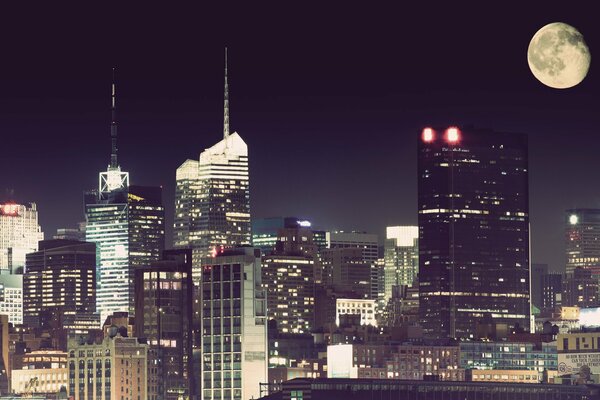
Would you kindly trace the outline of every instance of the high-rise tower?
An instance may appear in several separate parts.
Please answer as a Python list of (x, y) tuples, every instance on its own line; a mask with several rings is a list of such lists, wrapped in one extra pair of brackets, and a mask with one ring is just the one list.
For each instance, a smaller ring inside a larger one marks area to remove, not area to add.
[(566, 260), (566, 274), (573, 274), (576, 268), (580, 267), (591, 270), (593, 275), (598, 275), (600, 271), (600, 209), (592, 209), (579, 208), (566, 210), (565, 217), (565, 238)]
[(25, 204), (6, 203), (0, 205), (0, 274), (15, 273), (21, 273), (24, 265), (27, 253), (33, 252), (38, 250), (38, 243), (44, 236), (38, 221), (38, 211), (35, 203)]
[(160, 259), (164, 246), (164, 209), (162, 205), (162, 187), (129, 186), (129, 173), (121, 170), (117, 157), (116, 85), (113, 79), (111, 102), (112, 119), (111, 124), (111, 160), (106, 172), (100, 172), (98, 190), (87, 193), (85, 197), (86, 227), (86, 241), (97, 243), (97, 310), (101, 315), (101, 323), (112, 313), (120, 311), (134, 312), (134, 269), (139, 266), (144, 266)]
[(200, 259), (209, 255), (219, 248), (251, 244), (248, 156), (248, 147), (237, 132), (230, 133), (229, 124), (229, 102), (227, 72), (227, 51), (225, 57), (224, 114), (223, 139), (201, 153), (198, 161), (188, 159), (177, 169), (176, 180), (174, 243), (174, 248), (193, 248), (194, 279), (199, 279)]
[(392, 296), (393, 286), (413, 286), (417, 277), (418, 269), (418, 226), (390, 226), (386, 228), (386, 239), (384, 247), (384, 297), (387, 302)]
[(423, 129), (418, 146), (418, 196), (420, 316), (425, 335), (429, 337), (446, 337), (467, 338), (475, 336), (476, 322), (485, 316), (490, 316), (498, 323), (529, 328), (530, 305), (529, 296), (529, 228), (528, 205), (528, 156), (527, 137), (521, 134), (503, 133), (471, 128), (460, 130), (454, 126), (444, 130)]

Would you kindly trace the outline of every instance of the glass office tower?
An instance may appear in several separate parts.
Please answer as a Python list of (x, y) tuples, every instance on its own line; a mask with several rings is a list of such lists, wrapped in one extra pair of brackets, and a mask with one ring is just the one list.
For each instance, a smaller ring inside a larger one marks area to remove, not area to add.
[(491, 316), (496, 323), (529, 328), (530, 307), (529, 296), (529, 220), (528, 197), (528, 156), (527, 137), (522, 134), (502, 133), (472, 128), (462, 129), (452, 127), (444, 130), (424, 129), (418, 142), (418, 201), (420, 318), (426, 336), (437, 338), (450, 337), (467, 338), (474, 337), (477, 321), (484, 316)]
[(164, 209), (162, 205), (162, 189), (157, 187), (131, 186), (126, 188), (115, 190), (91, 203), (86, 204), (86, 241), (97, 243), (97, 309), (101, 316), (102, 323), (108, 315), (118, 311), (134, 312), (134, 271), (136, 267), (149, 265), (153, 261), (159, 260), (164, 249)]
[(145, 266), (160, 259), (164, 246), (164, 209), (162, 203), (162, 187), (129, 186), (129, 173), (121, 170), (117, 157), (117, 131), (115, 91), (115, 83), (112, 87), (111, 158), (107, 170), (99, 173), (98, 189), (86, 193), (84, 197), (86, 220), (86, 228), (85, 237), (86, 241), (96, 243), (96, 255), (97, 309), (101, 317), (101, 324), (105, 321), (106, 317), (115, 312), (129, 312), (132, 316), (135, 310), (134, 297), (134, 269), (139, 266)]

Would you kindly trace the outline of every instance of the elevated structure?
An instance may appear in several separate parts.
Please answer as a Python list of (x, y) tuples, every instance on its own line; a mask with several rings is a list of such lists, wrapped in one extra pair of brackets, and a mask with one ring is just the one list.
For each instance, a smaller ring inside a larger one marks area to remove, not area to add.
[(117, 159), (117, 130), (116, 107), (116, 93), (115, 72), (115, 68), (113, 68), (113, 78), (111, 96), (111, 159), (107, 171), (99, 173), (99, 187), (98, 189), (101, 196), (106, 195), (113, 191), (129, 187), (129, 173), (122, 171)]
[(121, 171), (117, 158), (117, 129), (115, 95), (115, 85), (113, 81), (112, 90), (112, 103), (111, 138), (112, 146), (110, 163), (106, 172), (101, 172), (98, 191), (89, 192), (85, 197), (86, 223), (85, 240), (97, 244), (97, 310), (101, 316), (101, 323), (113, 312), (129, 312), (132, 316), (135, 311), (134, 299), (134, 269), (138, 266), (145, 266), (159, 259), (164, 248), (164, 209), (162, 205), (162, 187), (129, 186), (129, 173)]

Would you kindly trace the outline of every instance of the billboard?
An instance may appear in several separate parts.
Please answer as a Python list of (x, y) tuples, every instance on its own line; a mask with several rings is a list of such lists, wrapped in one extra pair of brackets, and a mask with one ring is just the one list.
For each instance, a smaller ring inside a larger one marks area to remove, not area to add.
[(592, 374), (600, 374), (600, 352), (595, 352), (591, 353), (558, 353), (558, 374), (560, 375), (577, 373), (583, 365), (587, 365), (590, 369)]
[(357, 378), (357, 369), (353, 364), (353, 344), (339, 344), (337, 345), (329, 345), (327, 348), (327, 378)]
[(579, 322), (581, 326), (590, 327), (600, 327), (600, 307), (593, 308), (581, 308), (579, 314)]

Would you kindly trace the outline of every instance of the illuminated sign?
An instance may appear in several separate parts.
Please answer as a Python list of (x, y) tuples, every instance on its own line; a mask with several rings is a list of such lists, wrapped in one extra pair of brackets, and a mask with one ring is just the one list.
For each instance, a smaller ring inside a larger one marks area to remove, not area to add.
[(298, 225), (302, 227), (311, 227), (311, 222), (306, 220), (302, 220), (304, 221), (298, 221)]
[(6, 203), (8, 204), (4, 204), (0, 205), (0, 215), (9, 216), (18, 216), (19, 209), (19, 205), (18, 204), (10, 203)]
[(600, 327), (600, 308), (596, 307), (597, 308), (584, 308), (580, 309), (579, 314), (579, 322), (581, 326), (590, 327)]

